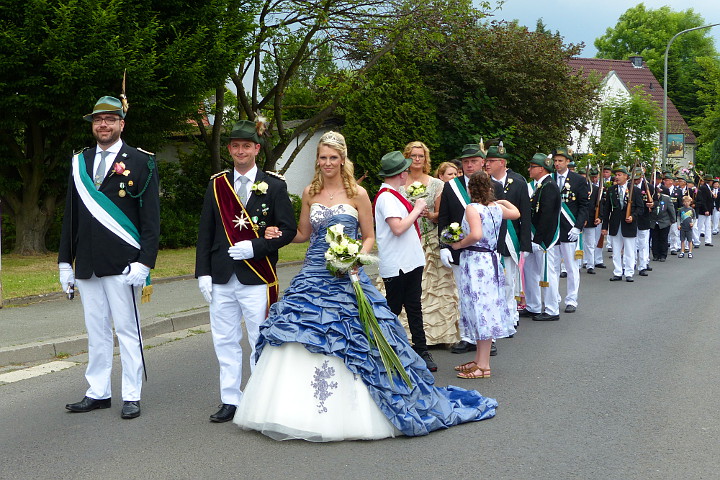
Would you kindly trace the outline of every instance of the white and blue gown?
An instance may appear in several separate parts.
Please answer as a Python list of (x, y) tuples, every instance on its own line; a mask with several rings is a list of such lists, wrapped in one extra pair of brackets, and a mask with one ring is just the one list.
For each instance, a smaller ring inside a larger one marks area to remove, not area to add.
[(318, 442), (357, 439), (379, 439), (398, 435), (417, 436), (463, 423), (494, 417), (497, 402), (474, 391), (452, 386), (434, 387), (434, 378), (409, 344), (404, 329), (368, 276), (360, 269), (360, 281), (386, 339), (396, 352), (412, 382), (410, 388), (398, 376), (391, 382), (376, 349), (371, 349), (359, 319), (356, 297), (349, 276), (335, 277), (327, 270), (324, 255), (328, 247), (325, 237), (327, 228), (338, 223), (344, 224), (344, 234), (354, 238), (358, 237), (358, 212), (347, 203), (329, 207), (316, 203), (311, 206), (310, 218), (313, 229), (304, 265), (278, 302), (271, 307), (269, 317), (261, 326), (257, 348), (258, 362), (246, 386), (234, 420), (241, 428), (256, 430), (276, 440), (299, 439)]

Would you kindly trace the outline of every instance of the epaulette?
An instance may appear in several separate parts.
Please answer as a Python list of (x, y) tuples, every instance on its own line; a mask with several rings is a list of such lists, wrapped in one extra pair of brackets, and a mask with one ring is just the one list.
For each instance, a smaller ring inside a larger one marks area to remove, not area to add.
[(265, 173), (275, 177), (283, 181), (286, 181), (286, 178), (281, 174), (275, 171), (265, 171)]
[(215, 174), (210, 177), (210, 180), (212, 180), (222, 175), (230, 173), (230, 169), (226, 169)]
[(141, 152), (151, 156), (155, 156), (155, 154), (151, 152), (145, 150), (141, 148), (137, 147), (137, 150)]
[(73, 152), (73, 155), (77, 155), (89, 149), (91, 147), (85, 147), (81, 149)]

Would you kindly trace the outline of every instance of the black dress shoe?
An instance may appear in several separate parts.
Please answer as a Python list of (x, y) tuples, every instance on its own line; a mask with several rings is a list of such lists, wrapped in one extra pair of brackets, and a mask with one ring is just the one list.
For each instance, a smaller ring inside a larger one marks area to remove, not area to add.
[(541, 314), (534, 316), (533, 319), (535, 321), (556, 321), (560, 319), (559, 313), (558, 315), (550, 315), (546, 313), (541, 313)]
[(640, 270), (639, 273), (640, 276), (648, 276), (647, 270), (643, 269), (644, 270)]
[(560, 274), (560, 278), (566, 278), (567, 276), (567, 272), (561, 272)]
[(627, 282), (634, 282), (634, 279), (631, 277), (626, 277), (625, 280)]
[(521, 317), (533, 317), (539, 314), (539, 313), (532, 312), (526, 309), (523, 309), (518, 312), (520, 318)]
[(576, 312), (576, 306), (572, 305), (566, 305), (564, 312), (567, 313), (572, 313)]
[(714, 245), (710, 243), (705, 243), (705, 246), (708, 247), (713, 247)]
[(435, 372), (439, 369), (433, 358), (431, 354), (428, 350), (419, 353), (420, 357), (425, 361), (426, 366), (430, 372)]
[(654, 261), (658, 261), (659, 259), (659, 257), (653, 257), (652, 260)]
[(124, 401), (123, 407), (121, 413), (121, 418), (126, 419), (130, 419), (135, 418), (140, 416), (141, 412), (139, 401)]
[(614, 275), (611, 277), (610, 277), (609, 281), (621, 281), (622, 279), (622, 277)]
[(666, 262), (666, 258), (664, 257), (660, 258), (657, 260), (660, 262)]
[(596, 274), (595, 270), (593, 269), (595, 268), (588, 268), (587, 270), (587, 274)]
[(490, 356), (496, 356), (498, 352), (495, 341), (491, 343)]
[(451, 347), (451, 352), (457, 354), (466, 353), (470, 351), (476, 351), (476, 345), (462, 340), (454, 344), (452, 348)]
[(671, 250), (670, 253), (672, 255), (677, 255), (677, 250)]
[(81, 401), (76, 403), (66, 404), (65, 408), (71, 412), (78, 413), (82, 413), (91, 411), (97, 409), (103, 409), (111, 407), (111, 398), (103, 399), (95, 399), (85, 396)]
[(600, 263), (595, 265), (595, 268), (606, 269), (607, 267), (602, 263)]
[(236, 412), (237, 406), (228, 404), (222, 404), (220, 409), (214, 414), (210, 416), (210, 421), (216, 423), (221, 423), (226, 422), (232, 420)]
[(648, 272), (654, 271), (653, 270), (653, 268), (649, 266), (644, 269)]

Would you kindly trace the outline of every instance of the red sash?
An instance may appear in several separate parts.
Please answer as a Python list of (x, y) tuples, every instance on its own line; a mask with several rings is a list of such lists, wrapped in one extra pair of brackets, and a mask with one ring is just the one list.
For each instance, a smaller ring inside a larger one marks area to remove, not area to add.
[[(391, 193), (405, 206), (409, 214), (414, 208), (412, 204), (396, 190), (385, 187), (379, 190), (376, 195), (373, 201), (373, 218), (374, 216), (374, 211), (376, 202), (378, 198), (383, 192), (387, 192)], [(421, 233), (417, 220), (413, 223), (419, 238), (421, 238)]]
[[(259, 227), (253, 223), (228, 179), (228, 175), (220, 175), (213, 180), (215, 198), (229, 245), (231, 246), (240, 241), (258, 238)], [(275, 269), (267, 256), (260, 259), (251, 259), (243, 260), (258, 277), (267, 285), (268, 307), (277, 301), (279, 294), (279, 286)]]

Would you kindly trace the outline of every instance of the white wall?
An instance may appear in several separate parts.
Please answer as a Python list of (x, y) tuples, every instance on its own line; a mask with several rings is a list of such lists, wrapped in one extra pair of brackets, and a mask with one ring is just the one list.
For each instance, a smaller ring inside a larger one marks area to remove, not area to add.
[[(295, 194), (301, 196), (303, 189), (311, 182), (314, 175), (314, 168), (316, 157), (317, 144), (322, 135), (331, 129), (327, 128), (319, 128), (314, 135), (294, 159), (287, 171), (283, 174), (286, 180), (289, 193)], [(289, 158), (296, 146), (300, 144), (305, 138), (307, 134), (303, 134), (290, 145), (289, 145), (278, 161), (276, 167), (276, 171), (281, 171), (285, 166)]]

